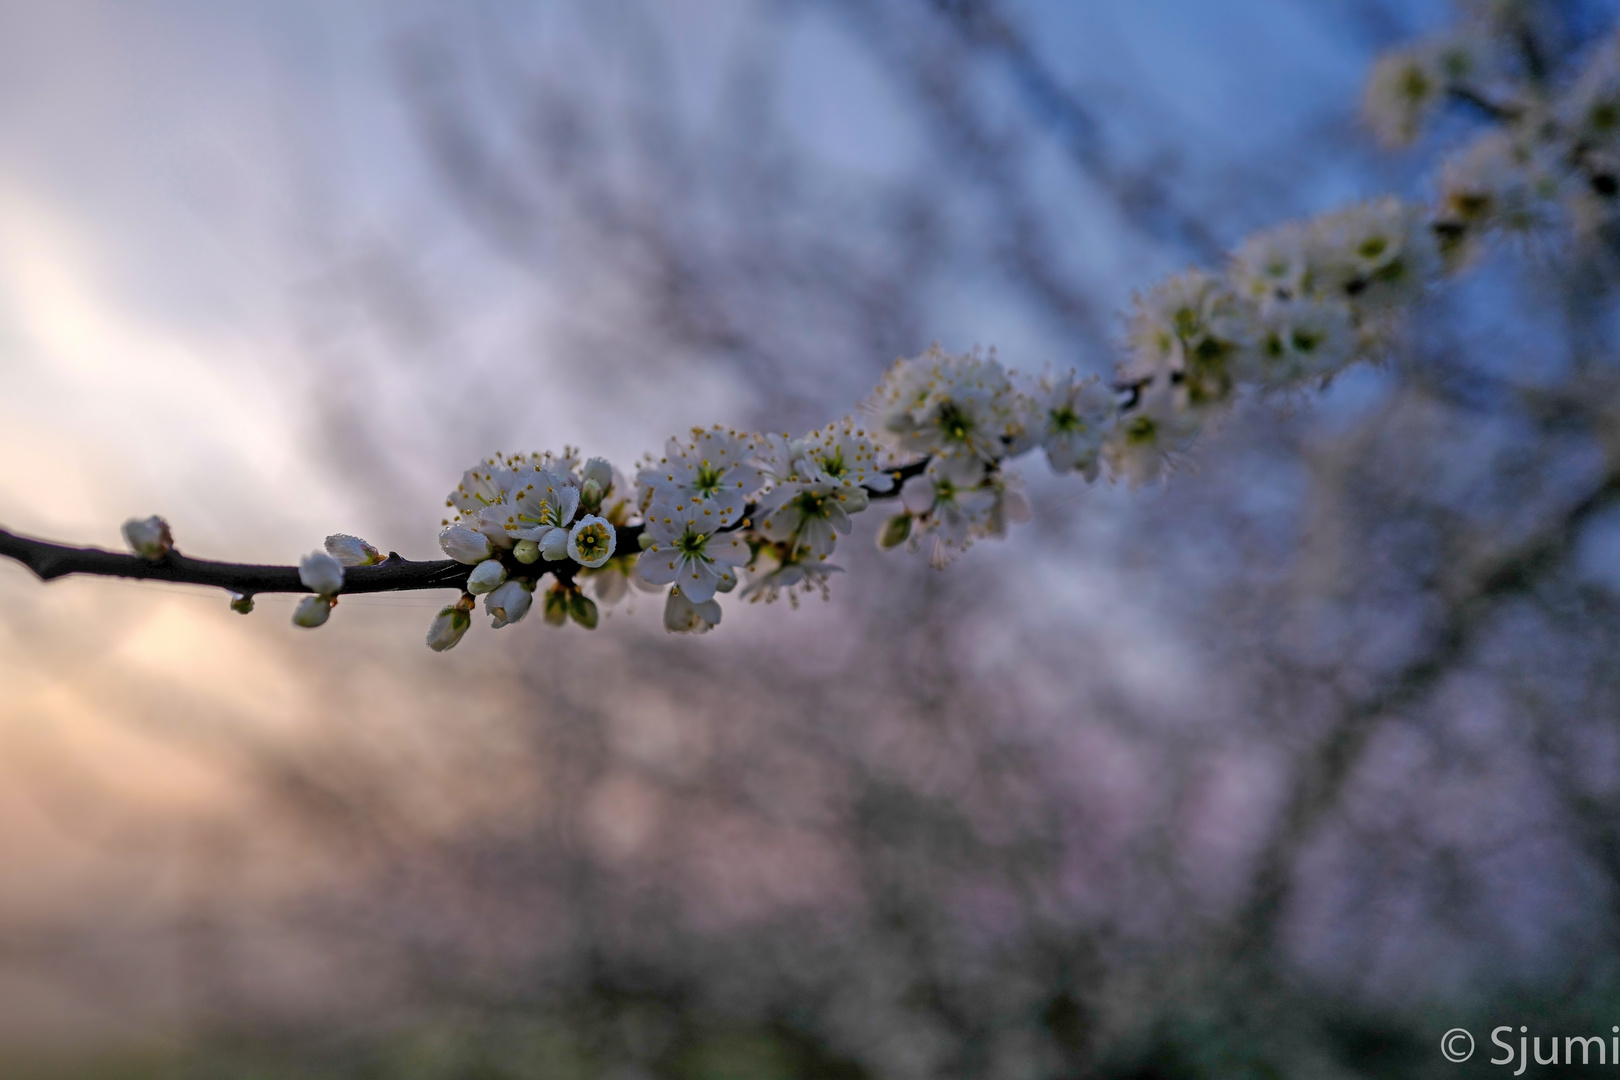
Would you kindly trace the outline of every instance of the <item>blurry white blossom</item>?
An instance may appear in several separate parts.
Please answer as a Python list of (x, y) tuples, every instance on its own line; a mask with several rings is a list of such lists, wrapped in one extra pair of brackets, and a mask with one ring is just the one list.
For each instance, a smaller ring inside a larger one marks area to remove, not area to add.
[(1438, 112), (1450, 90), (1468, 85), (1484, 73), (1483, 42), (1466, 34), (1417, 44), (1387, 53), (1375, 62), (1364, 97), (1363, 113), (1370, 127), (1384, 144), (1397, 147), (1411, 143)]
[(1018, 399), (1011, 382), (993, 353), (987, 356), (974, 352), (952, 356), (935, 345), (921, 356), (894, 362), (865, 406), (885, 438), (899, 451), (916, 456), (966, 457), (989, 463), (1000, 460), (1023, 433)]
[(123, 524), (121, 531), (126, 542), (133, 552), (149, 560), (160, 559), (173, 549), (173, 540), (169, 525), (163, 518), (155, 515), (144, 519), (130, 519)]
[(315, 628), (321, 626), (328, 620), (334, 601), (330, 596), (316, 594), (302, 597), (295, 609), (292, 619), (293, 625), (305, 628)]
[(1257, 343), (1249, 355), (1245, 376), (1264, 387), (1272, 389), (1297, 386), (1309, 380), (1330, 377), (1353, 359), (1357, 348), (1357, 338), (1348, 306), (1338, 302), (1310, 300), (1274, 306), (1259, 317)]
[(337, 559), (323, 552), (314, 552), (302, 558), (299, 567), (299, 576), (303, 585), (314, 593), (325, 596), (334, 596), (341, 590), (344, 578), (344, 567)]
[(1252, 310), (1224, 280), (1196, 268), (1174, 276), (1135, 298), (1129, 324), (1129, 355), (1121, 367), (1121, 378), (1136, 385), (1177, 386), (1177, 401), (1191, 407), (1205, 407), (1226, 401), (1232, 393), (1236, 369), (1252, 335)]
[(1167, 389), (1156, 389), (1143, 394), (1133, 409), (1121, 416), (1105, 439), (1104, 452), (1113, 476), (1124, 479), (1134, 488), (1152, 482), (1178, 463), (1190, 447), (1200, 428), (1196, 417), (1173, 404), (1173, 394)]
[(929, 563), (941, 569), (970, 546), (976, 538), (989, 534), (1000, 497), (982, 462), (971, 459), (945, 457), (933, 459), (923, 473), (906, 480), (901, 492), (902, 503), (917, 520), (911, 532), (910, 542), (915, 548), (927, 537), (930, 541)]
[(1077, 470), (1089, 481), (1096, 481), (1100, 467), (1099, 453), (1104, 433), (1118, 411), (1113, 395), (1103, 387), (1095, 376), (1082, 378), (1072, 370), (1060, 376), (1048, 375), (1040, 379), (1029, 399), (1030, 411), (1025, 425), (1033, 434), (1054, 472), (1061, 475)]
[(721, 609), (719, 603), (712, 599), (696, 604), (677, 586), (670, 589), (663, 614), (663, 621), (666, 631), (673, 633), (705, 633), (721, 622)]

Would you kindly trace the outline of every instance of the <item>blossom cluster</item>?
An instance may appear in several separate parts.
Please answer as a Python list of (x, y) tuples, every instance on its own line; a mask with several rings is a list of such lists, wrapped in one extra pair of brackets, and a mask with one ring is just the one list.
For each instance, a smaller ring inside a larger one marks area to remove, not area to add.
[[(876, 502), (894, 507), (874, 532), (880, 548), (926, 549), (930, 565), (942, 568), (979, 539), (999, 537), (1031, 511), (1007, 460), (1039, 449), (1054, 472), (1144, 484), (1160, 478), (1243, 392), (1286, 393), (1325, 385), (1349, 365), (1383, 357), (1402, 318), (1442, 276), (1459, 270), (1492, 235), (1557, 229), (1576, 237), (1613, 222), (1620, 186), (1620, 37), (1605, 42), (1571, 78), (1552, 76), (1536, 54), (1536, 6), (1517, 0), (1470, 0), (1460, 30), (1384, 56), (1372, 72), (1364, 107), (1374, 131), (1397, 145), (1416, 139), (1448, 100), (1462, 103), (1491, 121), (1491, 128), (1445, 162), (1432, 206), (1385, 197), (1260, 232), (1239, 245), (1222, 267), (1176, 273), (1133, 299), (1121, 361), (1111, 383), (1069, 372), (1022, 375), (1003, 366), (993, 351), (952, 354), (938, 347), (893, 364), (858, 411), (800, 436), (697, 428), (644, 458), (630, 475), (576, 450), (492, 456), (467, 470), (447, 500), (439, 543), (449, 557), (468, 566), (464, 595), (432, 620), (427, 643), (438, 652), (455, 646), (469, 628), (480, 596), (494, 629), (523, 621), (541, 590), (543, 621), (594, 628), (601, 613), (639, 590), (664, 594), (663, 624), (670, 632), (705, 632), (721, 622), (721, 597), (732, 593), (757, 602), (828, 590), (838, 543)], [(298, 568), (306, 590), (293, 621), (309, 628), (325, 623), (343, 587), (345, 569), (380, 563), (378, 551), (355, 537), (337, 534)], [(165, 559), (174, 546), (166, 523), (154, 518), (125, 524), (126, 540), (145, 559)], [(251, 611), (252, 597), (240, 596), (232, 607)]]
[(1371, 127), (1390, 145), (1406, 145), (1424, 134), (1451, 101), (1490, 120), (1488, 128), (1448, 155), (1436, 177), (1435, 231), (1449, 266), (1465, 264), (1491, 234), (1560, 238), (1588, 236), (1615, 223), (1620, 201), (1620, 33), (1601, 41), (1574, 72), (1552, 71), (1538, 43), (1547, 37), (1539, 21), (1540, 4), (1475, 0), (1463, 21), (1449, 33), (1385, 54), (1375, 66), (1363, 107)]

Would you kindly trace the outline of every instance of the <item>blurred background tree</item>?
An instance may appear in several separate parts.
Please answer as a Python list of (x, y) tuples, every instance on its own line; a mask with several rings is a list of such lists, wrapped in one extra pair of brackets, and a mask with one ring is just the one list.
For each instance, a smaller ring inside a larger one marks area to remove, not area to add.
[[(1392, 1077), (1456, 1070), (1435, 1047), (1446, 1028), (1528, 1024), (1550, 1034), (1601, 1033), (1615, 1014), (1620, 842), (1616, 564), (1620, 531), (1612, 239), (1501, 245), (1415, 317), (1388, 367), (1355, 371), (1312, 402), (1250, 400), (1200, 444), (1196, 467), (1144, 492), (1082, 487), (1026, 464), (1036, 522), (939, 573), (853, 543), (830, 603), (767, 612), (734, 605), (723, 628), (699, 641), (666, 638), (647, 611), (588, 635), (536, 627), (478, 639), (431, 665), (419, 653), (420, 612), (360, 608), (351, 633), (297, 653), (237, 697), (102, 685), (97, 700), (174, 770), (229, 793), (170, 805), (111, 789), (68, 765), (119, 748), (9, 741), (13, 790), (102, 871), (0, 923), (0, 967), (67, 1002), (42, 1038), (10, 1034), (16, 1075), (531, 1077)], [(1445, 5), (1365, 1), (1085, 6), (964, 0), (666, 5), (626, 1), (531, 11), (503, 5), (261, 19), (287, 36), (316, 24), (374, 50), (412, 178), (363, 215), (321, 183), (345, 138), (381, 173), (369, 112), (316, 136), (302, 126), (347, 61), (339, 48), (287, 103), (298, 273), (285, 282), (288, 352), (270, 369), (300, 388), (298, 437), (356, 532), (404, 551), (459, 463), (510, 443), (578, 443), (625, 460), (691, 421), (797, 431), (844, 412), (894, 356), (993, 342), (1011, 364), (1111, 371), (1128, 293), (1187, 263), (1213, 264), (1249, 231), (1389, 189), (1421, 196), (1438, 154), (1479, 127), (1459, 111), (1409, 153), (1382, 155), (1357, 123), (1354, 96), (1376, 51), (1447, 23)], [(1612, 4), (1532, 4), (1548, 62), (1571, 65), (1614, 31)], [(208, 635), (153, 637), (119, 638), (193, 666), (222, 664)], [(33, 662), (84, 679), (86, 644), (61, 626)], [(11, 635), (49, 618), (8, 587)], [(213, 533), (233, 555), (248, 524)]]

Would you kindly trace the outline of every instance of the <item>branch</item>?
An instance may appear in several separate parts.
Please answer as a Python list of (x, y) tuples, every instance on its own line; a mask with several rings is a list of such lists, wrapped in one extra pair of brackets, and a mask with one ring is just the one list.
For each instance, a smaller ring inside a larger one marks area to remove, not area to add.
[[(25, 565), (43, 582), (78, 574), (200, 585), (219, 588), (245, 597), (263, 593), (312, 593), (301, 581), (298, 567), (235, 563), (193, 558), (174, 550), (157, 559), (87, 547), (75, 547), (22, 536), (0, 528), (0, 555)], [(464, 590), (473, 567), (450, 559), (413, 562), (393, 552), (377, 565), (346, 568), (341, 593), (350, 594), (445, 589)], [(570, 582), (581, 567), (571, 560), (521, 564), (509, 549), (492, 554), (504, 564), (510, 578), (534, 580), (549, 572), (560, 582)], [(866, 489), (873, 501), (897, 496), (902, 482), (925, 471), (927, 458), (894, 469), (895, 486), (885, 493)], [(619, 551), (637, 551), (643, 526), (633, 523), (616, 529)], [(728, 532), (744, 527), (758, 509), (750, 502), (738, 522), (717, 531)]]
[(1380, 690), (1348, 706), (1327, 736), (1319, 742), (1295, 783), (1277, 836), (1270, 844), (1255, 875), (1255, 888), (1235, 927), (1237, 952), (1249, 953), (1265, 944), (1287, 906), (1293, 887), (1293, 861), (1341, 797), (1356, 765), (1380, 724), (1388, 716), (1423, 699), (1467, 654), (1489, 614), (1503, 601), (1529, 592), (1565, 561), (1582, 526), (1620, 500), (1620, 469), (1614, 466), (1587, 494), (1541, 531), (1476, 571), (1463, 594), (1454, 598), (1432, 647), (1397, 671)]
[[(19, 561), (44, 582), (78, 574), (204, 585), (247, 596), (263, 593), (308, 593), (312, 591), (301, 582), (298, 567), (232, 563), (193, 558), (174, 550), (157, 559), (87, 547), (74, 547), (21, 536), (0, 528), (0, 555)], [(391, 552), (385, 561), (373, 566), (347, 568), (342, 593), (365, 593), (463, 587), (472, 568), (453, 560), (411, 561)]]

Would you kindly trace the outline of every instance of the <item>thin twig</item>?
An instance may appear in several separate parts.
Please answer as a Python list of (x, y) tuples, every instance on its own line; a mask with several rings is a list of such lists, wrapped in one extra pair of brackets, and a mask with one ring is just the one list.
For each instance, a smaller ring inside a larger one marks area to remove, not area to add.
[[(212, 586), (246, 597), (264, 593), (311, 593), (301, 580), (298, 567), (233, 563), (194, 558), (173, 550), (158, 559), (88, 547), (78, 547), (22, 536), (0, 528), (0, 555), (22, 563), (44, 582), (79, 574)], [(463, 590), (473, 567), (453, 560), (412, 561), (392, 552), (378, 565), (346, 568), (341, 593), (350, 594), (445, 589)], [(560, 583), (570, 583), (580, 567), (571, 560), (526, 564), (518, 561), (510, 550), (496, 552), (490, 556), (502, 562), (510, 578), (534, 580), (550, 572)], [(896, 496), (903, 481), (924, 471), (926, 459), (893, 469), (894, 486), (884, 493), (866, 489), (872, 501)], [(619, 526), (615, 532), (618, 552), (639, 550), (642, 524)], [(745, 525), (758, 508), (749, 503), (738, 522), (719, 531), (732, 531)]]

